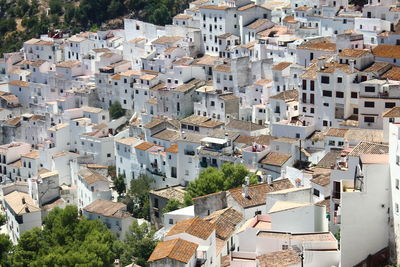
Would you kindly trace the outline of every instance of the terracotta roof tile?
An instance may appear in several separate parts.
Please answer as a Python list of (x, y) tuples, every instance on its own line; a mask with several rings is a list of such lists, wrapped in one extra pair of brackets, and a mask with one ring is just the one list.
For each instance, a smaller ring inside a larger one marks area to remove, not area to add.
[(387, 111), (383, 113), (383, 117), (390, 118), (396, 118), (400, 117), (400, 107), (394, 107), (392, 108)]
[(289, 62), (281, 62), (277, 64), (272, 67), (272, 70), (280, 70), (280, 71), (285, 69), (291, 65), (293, 63)]
[(338, 56), (343, 57), (351, 57), (356, 58), (364, 55), (370, 53), (370, 50), (366, 49), (354, 49), (349, 48), (342, 50), (338, 55)]
[(301, 259), (299, 255), (296, 251), (289, 249), (288, 250), (284, 250), (265, 254), (258, 256), (257, 258), (260, 264), (260, 266), (267, 267), (281, 267), (292, 266), (300, 263)]
[(291, 157), (291, 155), (289, 154), (280, 153), (274, 152), (270, 152), (262, 159), (261, 159), (260, 163), (262, 164), (276, 166), (280, 167), (281, 166), (287, 162)]
[(167, 234), (166, 236), (171, 236), (182, 233), (186, 233), (190, 235), (195, 236), (204, 240), (205, 240), (211, 235), (215, 228), (215, 225), (209, 222), (198, 217), (197, 217), (177, 222), (174, 226), (173, 225)]
[(349, 129), (343, 128), (330, 128), (326, 133), (325, 135), (327, 136), (338, 137), (343, 137), (341, 138), (345, 137), (346, 134)]
[(349, 156), (353, 156), (355, 157), (359, 156), (363, 154), (388, 154), (389, 152), (389, 146), (387, 145), (375, 143), (367, 142), (362, 141), (364, 142), (360, 142), (349, 154)]
[(93, 170), (90, 170), (86, 168), (85, 168), (78, 171), (79, 176), (80, 176), (85, 180), (87, 184), (92, 184), (92, 183), (101, 181), (104, 182), (109, 182), (106, 177)]
[(394, 67), (393, 67), (388, 71), (381, 76), (381, 78), (386, 79), (400, 81), (400, 67), (396, 67), (398, 66)]
[(381, 45), (383, 44), (376, 46), (372, 51), (372, 52), (375, 57), (394, 58), (400, 58), (400, 46), (398, 45)]
[(185, 263), (188, 263), (192, 257), (193, 257), (197, 250), (198, 245), (194, 243), (178, 238), (158, 243), (149, 258), (147, 262), (153, 262), (158, 260), (167, 258)]
[(294, 187), (292, 183), (287, 179), (274, 180), (271, 184), (264, 183), (255, 185), (248, 186), (248, 193), (249, 197), (244, 197), (242, 193), (243, 189), (241, 187), (229, 190), (228, 191), (230, 195), (238, 204), (244, 208), (248, 208), (263, 205), (266, 203), (266, 193), (273, 192)]
[(115, 202), (107, 200), (99, 199), (97, 199), (90, 204), (83, 208), (86, 211), (92, 213), (100, 214), (107, 217), (120, 218), (124, 218), (131, 217), (131, 215), (127, 212), (126, 211), (126, 205), (120, 202)]
[(284, 100), (285, 102), (294, 101), (298, 101), (298, 91), (295, 89), (291, 90), (287, 90), (270, 97), (272, 99)]
[(178, 144), (172, 144), (170, 147), (165, 150), (165, 152), (177, 154), (175, 153), (178, 153)]
[(155, 146), (155, 144), (148, 142), (144, 141), (146, 142), (143, 142), (140, 144), (134, 147), (137, 149), (145, 151), (154, 146)]
[(214, 224), (215, 224), (217, 237), (222, 239), (225, 240), (231, 236), (234, 232), (236, 228), (237, 225), (242, 222), (243, 218), (242, 214), (231, 207), (228, 208), (216, 211), (203, 219), (207, 221), (208, 221)]

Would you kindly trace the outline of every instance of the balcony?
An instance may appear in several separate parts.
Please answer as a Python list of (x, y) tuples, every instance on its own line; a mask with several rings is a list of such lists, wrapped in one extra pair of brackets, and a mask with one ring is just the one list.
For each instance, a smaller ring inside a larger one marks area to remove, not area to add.
[(184, 154), (190, 156), (195, 156), (195, 151), (193, 151), (186, 150), (185, 149)]
[(154, 175), (164, 177), (165, 179), (166, 175), (166, 174), (156, 169), (152, 170), (148, 168), (146, 170), (150, 173)]

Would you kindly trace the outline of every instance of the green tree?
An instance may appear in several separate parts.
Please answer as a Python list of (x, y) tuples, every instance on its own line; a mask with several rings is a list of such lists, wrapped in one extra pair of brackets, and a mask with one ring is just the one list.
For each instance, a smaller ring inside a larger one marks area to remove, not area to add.
[(62, 5), (62, 4), (61, 0), (50, 0), (49, 2), (50, 14), (54, 14), (61, 15), (63, 10)]
[(181, 208), (185, 205), (178, 200), (176, 199), (171, 198), (173, 199), (169, 199), (166, 206), (164, 207), (163, 212), (163, 213), (167, 213)]
[(197, 179), (189, 183), (187, 190), (191, 197), (196, 197), (234, 188), (238, 187), (245, 183), (245, 177), (249, 176), (250, 180), (250, 184), (256, 184), (257, 180), (254, 175), (250, 175), (246, 167), (242, 164), (238, 164), (224, 163), (220, 169), (209, 167), (202, 171)]
[(4, 214), (0, 214), (0, 227), (6, 224), (6, 216)]
[(118, 175), (117, 177), (113, 179), (114, 184), (114, 188), (120, 196), (126, 191), (125, 176), (123, 175)]
[(116, 250), (116, 236), (107, 229), (103, 223), (97, 220), (88, 220), (84, 218), (78, 218), (78, 209), (74, 206), (68, 206), (64, 209), (56, 208), (51, 211), (44, 221), (43, 229), (35, 228), (22, 234), (18, 244), (11, 255), (11, 265), (16, 267), (29, 266), (37, 267), (42, 266), (112, 266), (114, 259), (119, 256)]
[(13, 246), (12, 247), (12, 243), (7, 234), (0, 234), (0, 266), (8, 266), (8, 254), (11, 250)]
[(116, 101), (111, 105), (109, 109), (110, 117), (113, 119), (117, 119), (125, 115), (125, 111), (122, 107), (119, 101)]
[(127, 206), (127, 210), (132, 213), (134, 218), (143, 218), (150, 221), (149, 210), (150, 210), (149, 195), (153, 181), (151, 178), (146, 175), (140, 175), (137, 179), (133, 179), (131, 182), (130, 187), (128, 191), (122, 200)]
[(129, 229), (131, 230), (127, 234), (123, 252), (121, 256), (121, 262), (123, 266), (130, 264), (133, 260), (137, 264), (141, 266), (148, 266), (147, 259), (149, 258), (157, 243), (157, 240), (155, 240), (154, 235), (155, 231), (146, 223), (139, 224), (135, 219)]

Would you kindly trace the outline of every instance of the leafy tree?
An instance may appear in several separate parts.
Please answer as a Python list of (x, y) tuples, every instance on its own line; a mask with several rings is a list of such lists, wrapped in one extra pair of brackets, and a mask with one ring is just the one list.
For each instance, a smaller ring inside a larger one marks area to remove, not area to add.
[(130, 264), (133, 260), (137, 264), (141, 266), (148, 266), (147, 259), (149, 258), (157, 243), (157, 240), (155, 240), (154, 235), (155, 231), (146, 223), (139, 224), (135, 219), (129, 229), (130, 230), (127, 234), (123, 252), (121, 256), (121, 262), (123, 266)]
[(51, 0), (49, 1), (50, 13), (53, 14), (61, 15), (63, 10), (62, 9), (62, 4), (61, 0)]
[(120, 196), (126, 191), (125, 176), (123, 175), (118, 175), (117, 177), (113, 179), (114, 184), (114, 188)]
[(6, 224), (6, 216), (4, 214), (0, 214), (0, 228), (1, 226)]
[(153, 180), (149, 177), (145, 175), (140, 175), (137, 179), (133, 179), (131, 182), (130, 187), (128, 191), (122, 200), (127, 206), (127, 210), (132, 213), (134, 218), (143, 218), (149, 221), (150, 217), (149, 212), (150, 208), (149, 199), (149, 194)]
[(11, 255), (11, 265), (16, 267), (23, 266), (112, 266), (114, 259), (118, 256), (116, 236), (107, 229), (103, 223), (97, 220), (88, 220), (84, 218), (79, 219), (77, 215), (78, 213), (76, 206), (68, 206), (64, 209), (56, 208), (51, 211), (44, 221), (43, 229), (35, 228), (24, 233), (21, 237), (18, 244)]
[(116, 101), (110, 106), (109, 111), (110, 115), (112, 119), (117, 119), (125, 115), (125, 111), (122, 107), (119, 101)]
[(191, 182), (188, 187), (187, 190), (191, 197), (196, 197), (217, 192), (234, 188), (241, 186), (245, 181), (245, 177), (248, 176), (250, 177), (250, 184), (256, 184), (257, 180), (254, 175), (250, 176), (249, 172), (245, 166), (241, 164), (236, 164), (224, 163), (220, 169), (209, 167), (202, 171), (197, 179)]
[(0, 234), (0, 266), (7, 266), (8, 264), (8, 254), (11, 250), (13, 246), (12, 247), (12, 243), (7, 234)]
[(175, 199), (171, 198), (173, 199), (169, 199), (169, 202), (168, 200), (167, 204), (163, 210), (163, 213), (167, 213), (181, 208), (184, 206), (179, 200)]

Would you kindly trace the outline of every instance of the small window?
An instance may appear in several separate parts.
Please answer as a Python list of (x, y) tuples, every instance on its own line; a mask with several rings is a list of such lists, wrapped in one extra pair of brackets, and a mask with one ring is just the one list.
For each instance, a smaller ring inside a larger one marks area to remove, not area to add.
[(375, 87), (373, 86), (365, 86), (365, 92), (371, 92), (371, 93), (375, 92)]
[(330, 80), (329, 76), (321, 76), (321, 83), (325, 84), (329, 84)]
[(375, 102), (369, 101), (365, 101), (364, 103), (364, 107), (369, 108), (374, 108), (375, 106)]
[(318, 197), (320, 196), (320, 191), (314, 188), (313, 190), (313, 194)]
[(356, 92), (351, 92), (351, 98), (356, 99), (358, 98), (358, 93)]
[(396, 184), (396, 189), (399, 190), (400, 186), (400, 180), (398, 179), (396, 179), (395, 186)]
[(392, 108), (396, 106), (397, 105), (393, 102), (386, 102), (385, 104), (385, 108)]
[(323, 96), (326, 97), (332, 97), (332, 91), (327, 90), (323, 90)]
[(339, 91), (336, 92), (336, 97), (339, 98), (344, 98), (344, 93)]
[(366, 116), (365, 118), (364, 116), (364, 122), (367, 123), (374, 123), (374, 117), (370, 117)]
[(342, 83), (342, 79), (343, 81), (342, 77), (337, 77), (337, 83)]
[(172, 225), (173, 225), (173, 219), (169, 219), (169, 224)]

